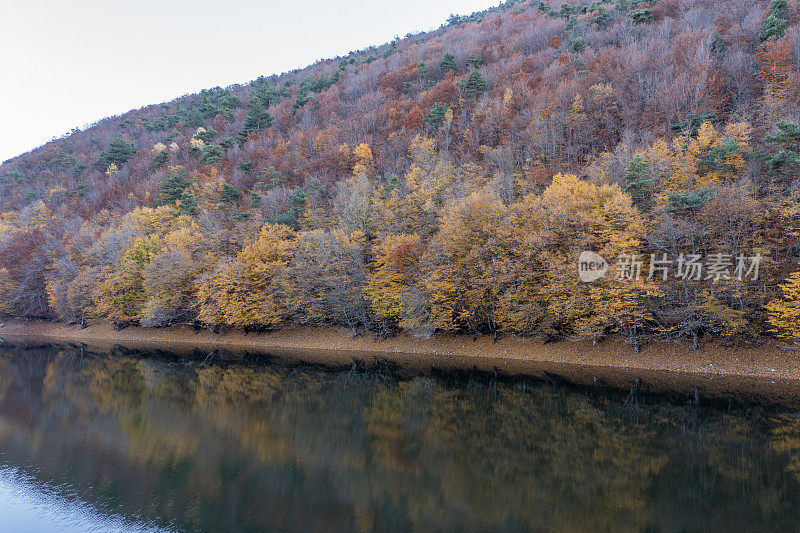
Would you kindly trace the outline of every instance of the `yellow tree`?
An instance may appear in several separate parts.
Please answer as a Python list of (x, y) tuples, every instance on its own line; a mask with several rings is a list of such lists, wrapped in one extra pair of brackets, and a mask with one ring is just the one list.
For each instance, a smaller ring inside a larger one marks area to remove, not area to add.
[(143, 268), (143, 284), (146, 295), (146, 303), (142, 311), (142, 324), (148, 326), (160, 326), (180, 320), (187, 320), (193, 317), (193, 296), (194, 281), (204, 267), (204, 263), (196, 258), (203, 236), (193, 222), (191, 226), (178, 229), (166, 234), (162, 240), (162, 245), (158, 251)]
[(637, 354), (640, 348), (639, 338), (653, 322), (653, 315), (647, 304), (648, 299), (662, 297), (663, 293), (655, 283), (640, 279), (628, 279), (618, 280), (613, 278), (589, 285), (586, 300), (586, 315), (576, 321), (576, 331), (593, 339), (612, 333), (618, 333), (625, 337), (627, 341), (635, 346)]
[(372, 309), (379, 318), (391, 320), (395, 323), (400, 323), (406, 312), (406, 306), (402, 300), (404, 293), (415, 280), (415, 275), (422, 252), (422, 248), (419, 236), (415, 234), (405, 234), (386, 238), (378, 247), (373, 271), (368, 276), (368, 283), (365, 291), (370, 302)]
[(143, 271), (146, 266), (161, 247), (161, 239), (156, 235), (136, 239), (122, 256), (118, 264), (113, 268), (107, 271), (96, 288), (94, 294), (97, 313), (117, 324), (138, 323), (142, 317), (142, 311), (147, 298), (143, 283)]
[(795, 341), (800, 340), (800, 271), (789, 276), (781, 286), (782, 296), (766, 305), (765, 308), (768, 314), (768, 321), (771, 326), (770, 331), (783, 338)]
[(762, 82), (764, 88), (762, 98), (768, 112), (772, 117), (780, 111), (780, 105), (786, 97), (790, 87), (792, 69), (790, 65), (792, 50), (788, 37), (775, 41), (769, 41), (763, 44), (756, 54), (760, 67), (756, 72), (756, 78)]
[(264, 225), (257, 240), (242, 250), (235, 260), (225, 263), (211, 276), (205, 276), (198, 286), (198, 299), (200, 306), (199, 320), (213, 324), (225, 324), (237, 327), (262, 327), (273, 328), (284, 322), (288, 315), (287, 300), (287, 272), (291, 260), (294, 232), (285, 225)]
[(369, 145), (365, 143), (362, 143), (355, 148), (354, 151), (355, 162), (353, 168), (353, 176), (367, 175), (372, 171), (374, 160), (372, 151)]
[(434, 238), (425, 255), (425, 283), (430, 295), (432, 319), (437, 328), (448, 330), (466, 329), (474, 333), (497, 329), (497, 295), (499, 291), (495, 273), (499, 253), (503, 253), (498, 241), (498, 233), (507, 210), (496, 197), (487, 193), (474, 193), (468, 197), (446, 205), (442, 218), (440, 231)]
[(669, 172), (667, 180), (656, 179), (656, 185), (660, 192), (658, 199), (661, 209), (668, 208), (668, 196), (676, 194), (687, 194), (731, 182), (739, 176), (746, 164), (745, 155), (750, 151), (752, 130), (749, 124), (745, 122), (729, 124), (723, 131), (717, 131), (712, 122), (706, 121), (700, 127), (696, 137), (677, 136), (669, 146), (664, 141), (658, 140), (645, 152), (645, 157), (655, 179)]
[(505, 229), (503, 249), (508, 250), (509, 258), (498, 271), (498, 279), (504, 287), (500, 301), (501, 323), (514, 331), (529, 333), (535, 328), (545, 333), (560, 333), (573, 332), (598, 337), (614, 331), (622, 331), (635, 340), (649, 316), (644, 298), (658, 294), (648, 284), (638, 284), (633, 280), (614, 280), (614, 272), (610, 272), (606, 280), (588, 284), (581, 283), (577, 274), (577, 258), (584, 251), (594, 251), (610, 261), (623, 254), (634, 255), (640, 250), (644, 226), (641, 213), (634, 207), (630, 197), (615, 185), (599, 185), (581, 180), (575, 176), (558, 174), (540, 197), (530, 196), (510, 209)]

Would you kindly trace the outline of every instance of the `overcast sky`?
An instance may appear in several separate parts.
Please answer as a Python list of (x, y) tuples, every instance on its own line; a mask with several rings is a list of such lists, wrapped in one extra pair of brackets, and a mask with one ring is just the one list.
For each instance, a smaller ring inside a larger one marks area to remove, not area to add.
[(106, 117), (208, 88), (246, 82), (262, 75), (279, 73), (375, 44), (382, 44), (399, 35), (439, 27), (451, 13), (466, 14), (498, 4), (491, 0), (318, 0), (249, 2), (242, 0), (158, 0), (0, 0), (0, 161), (28, 151), (68, 131)]

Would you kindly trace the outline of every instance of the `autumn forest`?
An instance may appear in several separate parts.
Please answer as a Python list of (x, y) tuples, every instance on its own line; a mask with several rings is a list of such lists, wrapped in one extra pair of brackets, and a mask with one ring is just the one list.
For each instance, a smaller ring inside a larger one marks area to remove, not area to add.
[[(484, 12), (452, 16), (439, 28), (244, 84), (209, 90), (105, 119), (0, 165), (0, 314), (84, 324), (88, 320), (157, 327), (183, 322), (214, 329), (274, 330), (289, 325), (331, 325), (386, 336), (402, 331), (427, 338), (439, 332), (600, 339), (616, 334), (636, 348), (654, 338), (683, 339), (699, 347), (704, 337), (800, 339), (800, 4), (797, 0), (507, 1)], [(722, 276), (651, 275), (659, 258), (714, 257), (731, 267)], [(613, 262), (608, 277), (586, 284), (577, 275), (579, 254), (589, 250)], [(619, 257), (638, 258), (643, 276), (615, 276)], [(759, 275), (733, 276), (740, 257), (761, 257)]]

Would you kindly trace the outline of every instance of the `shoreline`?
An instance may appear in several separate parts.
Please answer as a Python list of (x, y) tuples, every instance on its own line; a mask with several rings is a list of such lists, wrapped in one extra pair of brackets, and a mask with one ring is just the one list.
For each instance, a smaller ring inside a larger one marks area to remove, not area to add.
[(767, 340), (759, 345), (733, 344), (718, 338), (704, 343), (702, 350), (693, 352), (689, 343), (664, 341), (650, 342), (637, 355), (632, 346), (613, 338), (594, 345), (588, 340), (547, 343), (537, 338), (501, 337), (496, 343), (487, 335), (474, 340), (469, 336), (439, 335), (427, 341), (404, 334), (378, 341), (368, 334), (353, 338), (349, 331), (335, 328), (291, 328), (269, 333), (246, 333), (236, 330), (221, 334), (180, 325), (163, 328), (129, 327), (117, 332), (109, 323), (97, 322), (83, 328), (55, 322), (14, 320), (0, 325), (0, 340), (14, 342), (75, 343), (103, 350), (119, 346), (143, 351), (159, 350), (187, 356), (195, 351), (269, 355), (290, 363), (310, 363), (331, 366), (351, 365), (356, 362), (369, 365), (381, 360), (419, 372), (479, 371), (510, 376), (557, 377), (578, 385), (600, 385), (623, 389), (638, 387), (649, 392), (683, 394), (693, 397), (698, 393), (703, 397), (752, 401), (763, 404), (800, 408), (800, 352), (784, 348), (777, 341)]

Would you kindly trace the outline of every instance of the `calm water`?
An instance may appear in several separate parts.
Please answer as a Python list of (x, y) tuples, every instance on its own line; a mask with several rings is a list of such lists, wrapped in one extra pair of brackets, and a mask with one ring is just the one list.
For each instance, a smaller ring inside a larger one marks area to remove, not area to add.
[(205, 364), (153, 355), (93, 354), (64, 348), (6, 349), (0, 354), (0, 531), (96, 531), (441, 530), (794, 530), (800, 526), (800, 418), (761, 409), (725, 409), (527, 382), (505, 383), (482, 379), (396, 378), (385, 372), (332, 371), (261, 364)]

